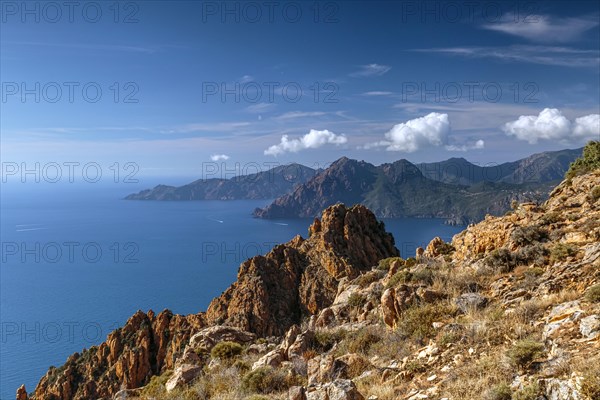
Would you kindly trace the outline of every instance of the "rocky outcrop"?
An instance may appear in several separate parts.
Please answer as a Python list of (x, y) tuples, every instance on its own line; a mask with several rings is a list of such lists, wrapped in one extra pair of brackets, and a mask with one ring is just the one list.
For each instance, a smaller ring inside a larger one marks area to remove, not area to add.
[(123, 327), (111, 333), (105, 342), (84, 351), (80, 354), (76, 353), (69, 357), (66, 363), (61, 368), (51, 368), (38, 384), (35, 390), (34, 399), (54, 399), (59, 400), (112, 398), (120, 389), (133, 389), (148, 383), (149, 379), (167, 369), (172, 369), (176, 360), (194, 332), (205, 326), (204, 316), (200, 314), (184, 316), (171, 314), (168, 310), (155, 315), (151, 310), (147, 313), (139, 311), (131, 317)]
[(24, 385), (21, 385), (18, 389), (16, 395), (16, 400), (28, 400), (28, 395), (26, 389)]
[(300, 322), (302, 317), (313, 315), (332, 304), (336, 296), (339, 282), (344, 277), (354, 278), (362, 271), (368, 270), (381, 259), (398, 255), (392, 236), (385, 232), (384, 227), (365, 206), (347, 207), (340, 203), (325, 210), (320, 221), (315, 221), (309, 230), (311, 234), (308, 239), (297, 237), (286, 244), (277, 246), (265, 256), (256, 256), (240, 265), (237, 281), (219, 297), (212, 301), (206, 314), (209, 323), (235, 326), (262, 336), (281, 335), (291, 326)]

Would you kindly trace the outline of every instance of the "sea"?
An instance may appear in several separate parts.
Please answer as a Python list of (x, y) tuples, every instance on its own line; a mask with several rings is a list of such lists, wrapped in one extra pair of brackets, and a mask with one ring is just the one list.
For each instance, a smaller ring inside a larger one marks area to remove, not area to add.
[[(266, 253), (276, 244), (285, 242), (299, 234), (305, 237), (312, 219), (261, 220), (252, 217), (253, 208), (266, 206), (271, 200), (209, 201), (123, 201), (126, 195), (150, 186), (146, 185), (98, 184), (83, 183), (39, 184), (4, 183), (0, 190), (0, 229), (1, 253), (0, 276), (0, 400), (14, 399), (17, 388), (24, 383), (30, 393), (50, 366), (61, 366), (69, 355), (104, 341), (108, 333), (121, 325), (138, 310), (159, 312), (167, 308), (178, 314), (196, 313), (205, 310), (212, 298), (219, 295), (235, 280), (239, 264), (249, 257)], [(446, 225), (442, 219), (384, 219), (386, 229), (393, 234), (402, 257), (414, 256), (416, 247), (425, 246), (435, 235), (447, 240), (464, 228)]]

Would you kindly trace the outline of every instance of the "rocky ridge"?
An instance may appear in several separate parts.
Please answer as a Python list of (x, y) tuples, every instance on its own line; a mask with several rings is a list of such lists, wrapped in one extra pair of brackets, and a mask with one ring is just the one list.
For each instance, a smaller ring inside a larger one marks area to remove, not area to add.
[[(571, 400), (596, 400), (600, 398), (600, 168), (596, 167), (560, 183), (544, 204), (522, 203), (502, 217), (488, 217), (455, 236), (449, 244), (437, 238), (410, 258), (400, 258), (391, 238), (366, 207), (337, 205), (327, 209), (310, 227), (308, 239), (297, 237), (266, 255), (252, 258), (240, 266), (238, 281), (212, 302), (206, 313), (188, 317), (138, 312), (123, 329), (113, 332), (102, 346), (71, 356), (63, 367), (49, 371), (29, 399), (139, 398), (156, 399), (390, 400), (394, 399)], [(17, 393), (18, 400), (29, 398), (23, 386)]]

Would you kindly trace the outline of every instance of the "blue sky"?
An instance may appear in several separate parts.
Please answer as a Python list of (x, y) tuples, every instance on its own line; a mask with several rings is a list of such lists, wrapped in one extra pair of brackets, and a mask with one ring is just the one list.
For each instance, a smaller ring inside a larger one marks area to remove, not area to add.
[(378, 164), (405, 158), (417, 162), (463, 157), (480, 164), (513, 160), (539, 151), (579, 147), (590, 139), (599, 138), (600, 60), (600, 7), (594, 1), (458, 2), (385, 1), (303, 2), (179, 2), (141, 1), (115, 3), (84, 1), (71, 10), (61, 2), (3, 2), (1, 32), (1, 153), (3, 162), (96, 162), (103, 164), (135, 162), (144, 176), (195, 176), (210, 159), (233, 165), (299, 162), (320, 167), (344, 155)]

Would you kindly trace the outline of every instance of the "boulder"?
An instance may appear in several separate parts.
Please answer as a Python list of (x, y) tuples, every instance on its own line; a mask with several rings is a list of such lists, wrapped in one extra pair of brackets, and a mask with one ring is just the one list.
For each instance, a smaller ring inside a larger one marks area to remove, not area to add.
[(166, 390), (169, 392), (179, 387), (186, 385), (192, 381), (199, 376), (202, 372), (202, 367), (195, 365), (183, 364), (185, 365), (181, 365), (174, 370), (173, 374), (166, 383), (165, 386)]
[(252, 342), (257, 338), (255, 334), (247, 332), (235, 327), (218, 325), (203, 329), (195, 334), (191, 337), (188, 346), (196, 351), (206, 352), (210, 352), (215, 345), (223, 341), (245, 344)]
[(459, 296), (455, 301), (455, 303), (462, 312), (466, 313), (473, 310), (484, 309), (488, 303), (488, 299), (485, 297), (477, 293), (464, 293)]
[(600, 335), (600, 317), (597, 315), (592, 315), (581, 319), (579, 326), (580, 326), (580, 331), (583, 336), (588, 339), (594, 339)]

